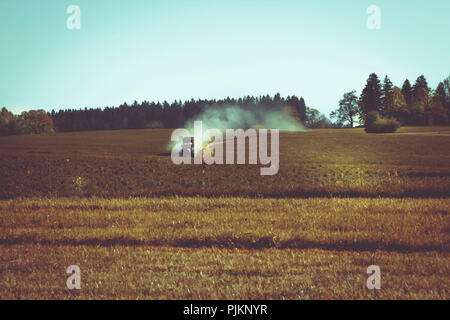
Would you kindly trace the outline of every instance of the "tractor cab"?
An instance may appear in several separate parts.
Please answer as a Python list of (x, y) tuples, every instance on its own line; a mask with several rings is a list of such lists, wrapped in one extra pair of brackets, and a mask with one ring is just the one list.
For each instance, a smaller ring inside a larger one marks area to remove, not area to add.
[(186, 152), (191, 154), (191, 157), (194, 157), (194, 138), (192, 137), (184, 137), (180, 151), (180, 156), (183, 156), (183, 150), (186, 150)]

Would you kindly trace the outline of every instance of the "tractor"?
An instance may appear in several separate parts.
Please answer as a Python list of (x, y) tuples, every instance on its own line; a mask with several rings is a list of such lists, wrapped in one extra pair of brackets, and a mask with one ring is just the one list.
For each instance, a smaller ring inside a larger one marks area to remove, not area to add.
[[(195, 156), (194, 138), (192, 137), (184, 137), (183, 140), (179, 153), (182, 158), (183, 154), (183, 150), (185, 150), (189, 153), (191, 154), (191, 158)], [(210, 152), (211, 156), (214, 156), (215, 152), (213, 151), (215, 150), (210, 147), (210, 144), (206, 144), (201, 150), (202, 152), (202, 156), (204, 156), (205, 152)]]

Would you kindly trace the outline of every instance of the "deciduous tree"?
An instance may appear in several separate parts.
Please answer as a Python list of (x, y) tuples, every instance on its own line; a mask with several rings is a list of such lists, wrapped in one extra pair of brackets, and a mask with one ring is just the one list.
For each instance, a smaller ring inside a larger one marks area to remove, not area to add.
[(444, 107), (441, 100), (438, 96), (432, 96), (428, 104), (426, 112), (427, 113), (427, 117), (428, 125), (446, 125), (448, 121), (448, 116), (447, 112)]
[(13, 122), (14, 120), (14, 115), (5, 108), (2, 108), (1, 112), (0, 113), (0, 135), (8, 135), (12, 133)]
[(41, 110), (32, 110), (27, 112), (22, 112), (15, 122), (15, 130), (14, 128), (15, 133), (24, 134), (29, 134), (34, 133), (32, 134), (50, 133), (54, 132), (54, 126), (53, 122), (51, 118), (45, 111)]
[(330, 116), (332, 119), (335, 118), (338, 120), (338, 124), (343, 125), (348, 124), (352, 129), (354, 125), (354, 119), (359, 113), (358, 99), (356, 95), (356, 91), (350, 91), (352, 92), (345, 93), (343, 97), (339, 102), (339, 108), (331, 113)]

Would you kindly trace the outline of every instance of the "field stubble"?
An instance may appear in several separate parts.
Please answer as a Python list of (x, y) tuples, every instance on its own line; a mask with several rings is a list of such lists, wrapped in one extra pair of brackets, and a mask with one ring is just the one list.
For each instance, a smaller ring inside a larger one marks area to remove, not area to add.
[[(55, 199), (50, 198), (0, 201), (1, 232), (0, 243), (1, 261), (0, 298), (46, 298), (69, 299), (74, 298), (203, 299), (342, 299), (403, 298), (448, 299), (450, 265), (449, 246), (450, 219), (448, 213), (449, 199), (307, 199), (177, 198), (149, 199)], [(80, 265), (83, 287), (79, 294), (71, 294), (65, 287), (65, 268), (73, 264)], [(373, 293), (365, 288), (367, 267), (373, 264), (380, 265), (382, 272), (382, 290)]]

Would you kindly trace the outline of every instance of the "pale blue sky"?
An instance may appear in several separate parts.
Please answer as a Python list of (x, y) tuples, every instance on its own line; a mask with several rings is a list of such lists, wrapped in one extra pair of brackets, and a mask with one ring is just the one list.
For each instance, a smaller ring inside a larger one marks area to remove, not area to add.
[[(375, 72), (382, 78), (387, 73), (395, 84), (400, 86), (406, 77), (412, 82), (423, 73), (433, 88), (450, 73), (450, 1), (446, 0), (355, 0), (279, 1), (213, 0), (129, 0), (125, 1), (97, 0), (0, 0), (0, 106), (4, 106), (16, 113), (32, 108), (47, 109), (116, 106), (124, 102), (204, 98), (219, 98), (280, 93), (285, 96), (294, 94), (305, 98), (308, 106), (315, 107), (327, 114), (335, 108), (343, 93), (352, 90), (361, 91), (369, 74)], [(66, 29), (66, 9), (71, 3), (81, 7), (81, 30)], [(367, 8), (371, 3), (381, 7), (381, 30), (370, 30), (366, 28)]]

